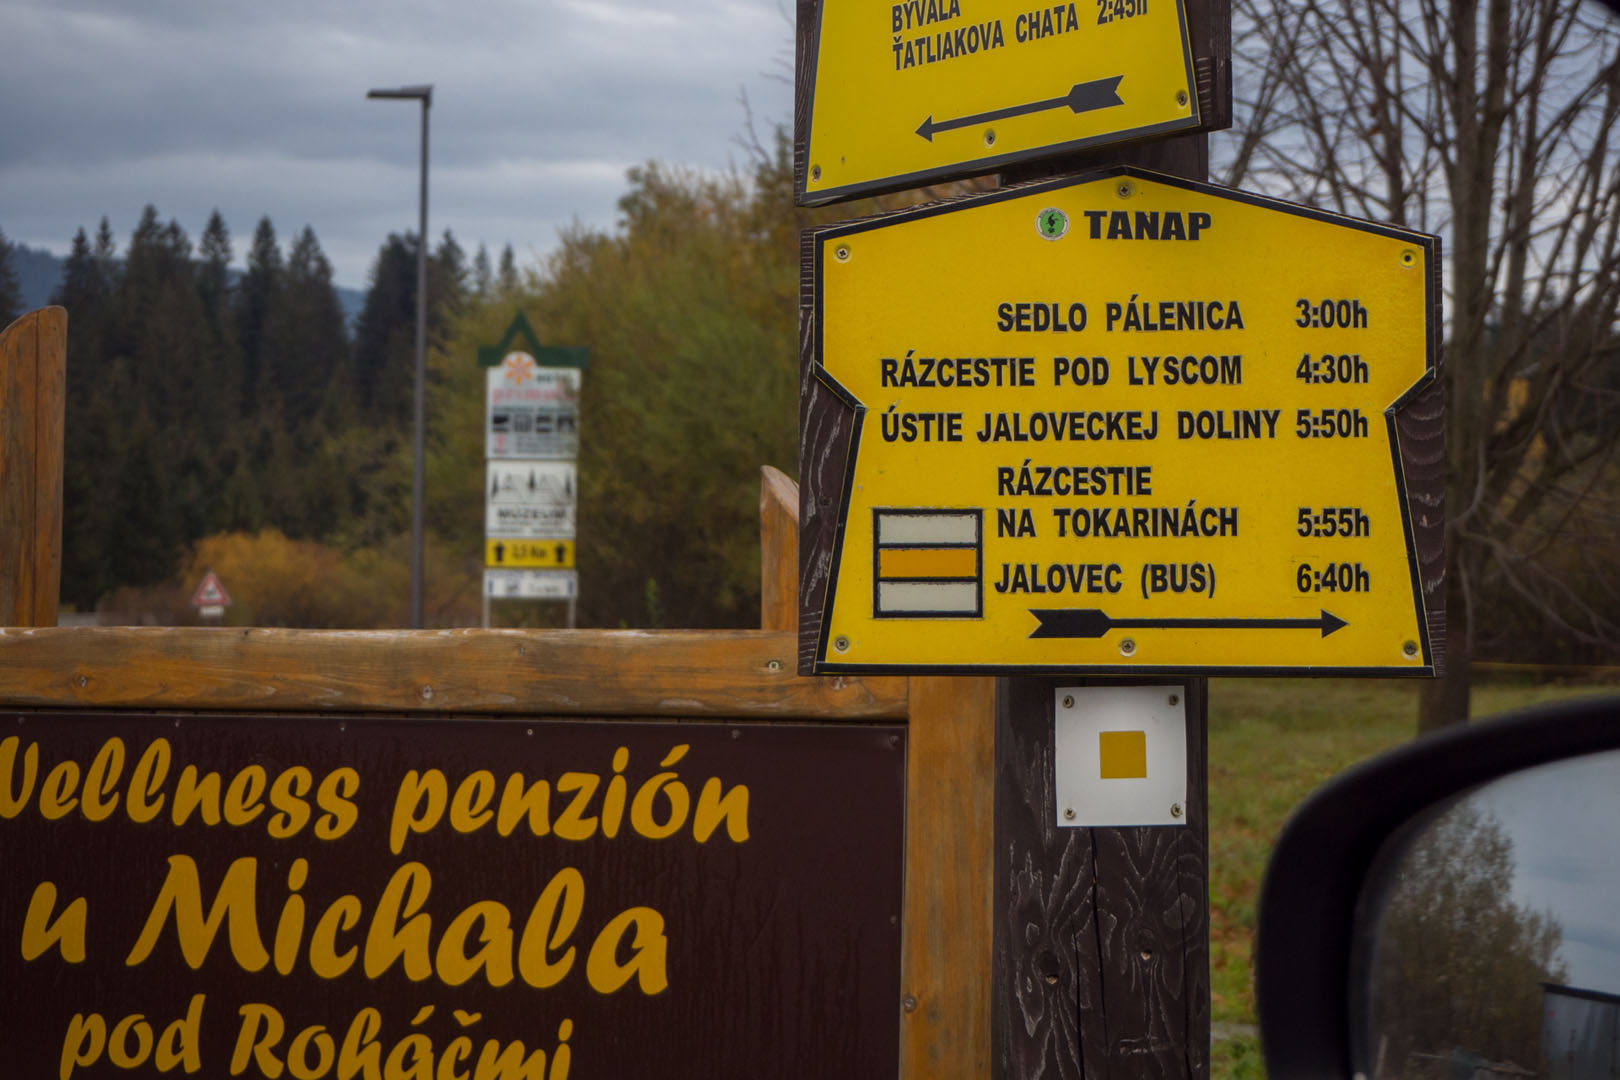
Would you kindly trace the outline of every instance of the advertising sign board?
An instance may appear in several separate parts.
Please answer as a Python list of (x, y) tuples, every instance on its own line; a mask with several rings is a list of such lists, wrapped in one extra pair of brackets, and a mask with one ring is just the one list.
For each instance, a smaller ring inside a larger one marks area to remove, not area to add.
[(486, 372), (488, 427), (486, 433), (486, 457), (494, 458), (574, 460), (578, 453), (578, 403), (583, 371), (578, 368), (548, 368), (538, 366), (528, 353), (513, 353)]
[(0, 762), (6, 784), (0, 836), (6, 855), (0, 922), (11, 942), (0, 954), (0, 1027), (11, 1074), (36, 1077), (185, 1074), (246, 1077), (400, 1075), (602, 1078), (632, 1076), (892, 1077), (897, 1059), (905, 727), (868, 725), (288, 717), (8, 712)]
[(486, 536), (531, 539), (549, 538), (572, 539), (575, 535), (577, 487), (573, 461), (521, 461), (493, 459), (487, 463), (486, 488)]

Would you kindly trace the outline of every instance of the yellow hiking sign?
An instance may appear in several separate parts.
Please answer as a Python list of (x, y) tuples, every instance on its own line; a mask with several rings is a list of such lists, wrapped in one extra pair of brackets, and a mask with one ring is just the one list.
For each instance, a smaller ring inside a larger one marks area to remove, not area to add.
[(907, 0), (881, 5), (859, 0), (821, 0), (807, 49), (809, 94), (799, 100), (807, 160), (799, 171), (799, 202), (813, 204), (990, 170), (1025, 159), (1196, 128), (1200, 124), (1185, 17), (1180, 0), (1085, 0), (1032, 7), (1022, 0)]
[[(1437, 241), (1432, 237), (1140, 171), (1119, 168), (823, 229), (813, 235), (813, 372), (827, 405), (855, 410), (848, 436), (815, 442), (827, 426), (808, 414), (800, 475), (842, 503), (823, 593), (802, 650), (817, 672), (947, 670), (1171, 672), (1341, 671), (1423, 674), (1435, 664), (1424, 566), (1437, 582), (1441, 524), (1438, 393), (1422, 396), (1434, 381)], [(844, 456), (841, 474), (818, 477), (819, 463)]]

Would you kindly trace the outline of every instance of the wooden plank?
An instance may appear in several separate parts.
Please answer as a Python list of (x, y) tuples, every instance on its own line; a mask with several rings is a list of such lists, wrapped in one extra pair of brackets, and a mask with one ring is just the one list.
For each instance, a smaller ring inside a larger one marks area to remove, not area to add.
[(821, 0), (795, 0), (795, 54), (794, 87), (795, 93), (793, 170), (794, 168), (794, 192), (805, 190), (807, 185), (809, 125), (814, 76), (816, 28)]
[(61, 565), (61, 531), (67, 313), (58, 306), (26, 313), (0, 333), (0, 626), (51, 626), (56, 621)]
[(1058, 686), (1141, 684), (1141, 680), (1003, 679), (997, 705), (995, 886), (994, 1031), (995, 1077), (1196, 1078), (1208, 1076), (1209, 1014), (1207, 895), (1207, 704), (1204, 679), (1185, 681), (1188, 782), (1185, 825), (1129, 828), (1069, 828), (1056, 825), (1053, 734), (1054, 694)]
[(750, 631), (513, 630), (347, 631), (202, 628), (109, 628), (0, 629), (0, 705), (355, 712), (404, 711), (610, 716), (875, 720), (903, 718), (908, 707), (904, 679), (806, 679), (793, 674), (796, 639), (791, 633)]
[(798, 603), (799, 493), (797, 484), (776, 468), (764, 465), (761, 470), (760, 510), (761, 549), (761, 629), (795, 631), (798, 624)]
[(1231, 53), (1231, 0), (1189, 0), (1186, 5), (1190, 46), (1194, 58), (1195, 82), (1203, 124), (1210, 130), (1222, 130), (1230, 127), (1233, 120), (1233, 107)]
[(31, 622), (34, 529), (32, 529), (34, 493), (33, 451), (34, 433), (33, 387), (35, 356), (34, 337), (37, 321), (31, 313), (20, 318), (0, 332), (0, 625), (25, 625)]
[(1194, 679), (1185, 684), (1188, 787), (1187, 826), (1095, 829), (1096, 918), (1101, 975), (1103, 1038), (1086, 1043), (1085, 1071), (1092, 1076), (1191, 1078), (1208, 1076), (1209, 1008), (1207, 937), (1207, 733), (1206, 680)]
[[(1436, 676), (1444, 674), (1446, 662), (1445, 636), (1447, 590), (1445, 548), (1445, 468), (1444, 380), (1443, 359), (1437, 362), (1432, 383), (1406, 403), (1396, 417), (1399, 464), (1404, 478), (1415, 565)], [(1431, 334), (1438, 336), (1444, 324), (1442, 309), (1441, 259), (1434, 259), (1428, 293), (1435, 308), (1430, 320)]]
[(799, 633), (798, 671), (805, 674), (812, 670), (826, 602), (847, 470), (857, 432), (855, 410), (832, 392), (815, 374), (815, 350), (819, 328), (816, 323), (813, 256), (816, 231), (806, 229), (801, 234), (801, 280), (799, 321), (801, 385), (800, 394), (800, 468)]
[(62, 561), (62, 527), (66, 385), (66, 350), (68, 315), (63, 307), (47, 307), (35, 313), (38, 318), (36, 340), (34, 487), (34, 570), (31, 621), (17, 625), (55, 626), (57, 619)]
[(909, 707), (906, 865), (902, 960), (901, 1078), (982, 1078), (988, 1073), (991, 1049), (989, 1003), (993, 900), (988, 884), (992, 877), (994, 762), (994, 680), (981, 678), (911, 677)]
[(1056, 1080), (1082, 1077), (1081, 1046), (1102, 1041), (1103, 1002), (1094, 903), (1093, 830), (1057, 827), (1051, 810), (1055, 805), (1052, 694), (1058, 680), (1023, 678), (998, 680), (995, 745), (994, 944), (992, 982), (992, 1036), (996, 1078), (1049, 1076)]

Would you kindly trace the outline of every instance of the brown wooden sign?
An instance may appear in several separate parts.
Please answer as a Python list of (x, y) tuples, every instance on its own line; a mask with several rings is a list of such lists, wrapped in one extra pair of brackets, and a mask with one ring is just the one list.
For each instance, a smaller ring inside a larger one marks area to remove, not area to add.
[(891, 725), (218, 715), (16, 710), (0, 714), (0, 843), (6, 870), (0, 897), (1, 1038), (11, 1074), (32, 1076), (469, 1077), (889, 1077), (897, 1068), (905, 728)]

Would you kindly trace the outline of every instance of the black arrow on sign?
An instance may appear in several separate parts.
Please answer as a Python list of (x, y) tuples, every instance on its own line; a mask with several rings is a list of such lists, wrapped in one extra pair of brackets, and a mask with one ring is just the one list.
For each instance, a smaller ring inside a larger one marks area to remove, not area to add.
[(1348, 624), (1344, 620), (1321, 609), (1319, 618), (1173, 618), (1157, 619), (1135, 618), (1112, 618), (1099, 609), (1030, 609), (1040, 623), (1029, 638), (1100, 638), (1113, 629), (1149, 628), (1180, 629), (1319, 629), (1323, 638)]
[(931, 142), (934, 133), (1066, 106), (1075, 114), (1124, 104), (1116, 90), (1124, 77), (1121, 75), (1075, 84), (1067, 94), (1054, 98), (1006, 107), (972, 115), (936, 122), (931, 115), (916, 129), (916, 133)]

